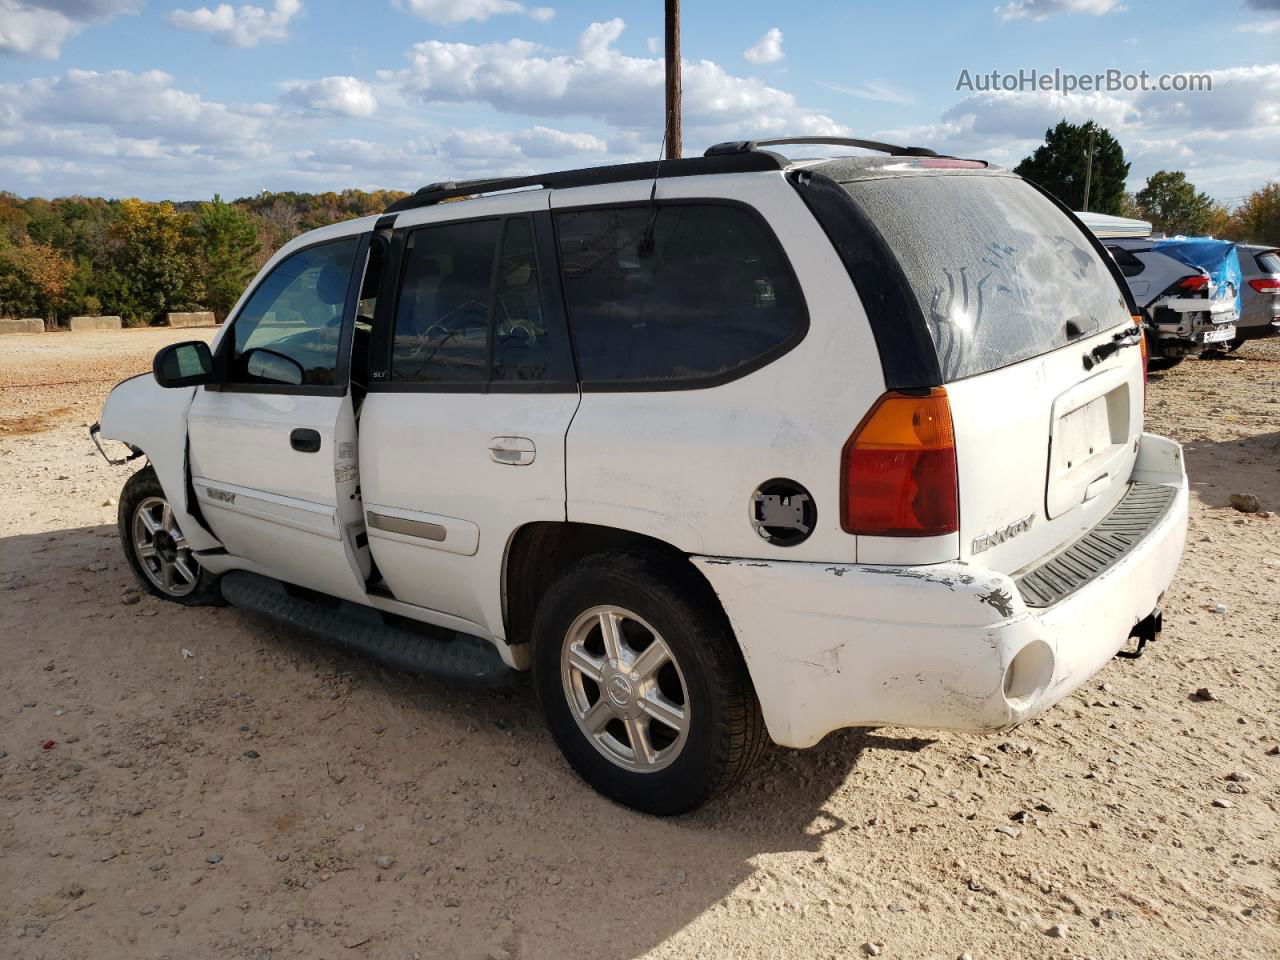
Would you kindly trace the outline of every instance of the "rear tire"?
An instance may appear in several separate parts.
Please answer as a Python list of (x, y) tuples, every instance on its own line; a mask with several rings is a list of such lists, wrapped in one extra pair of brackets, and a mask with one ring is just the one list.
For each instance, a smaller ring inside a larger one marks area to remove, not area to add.
[(157, 597), (190, 606), (223, 604), (218, 577), (202, 568), (192, 552), (176, 522), (166, 496), (153, 467), (147, 466), (131, 476), (122, 489), (118, 509), (118, 527), (127, 560), (142, 587)]
[(619, 803), (647, 813), (666, 816), (691, 811), (738, 780), (758, 755), (766, 736), (758, 702), (732, 632), (721, 609), (689, 581), (689, 574), (670, 561), (624, 553), (605, 553), (586, 558), (565, 572), (547, 591), (534, 620), (533, 678), (551, 734), (573, 768), (590, 786)]
[(1170, 369), (1180, 364), (1185, 357), (1180, 356), (1176, 357), (1150, 357), (1147, 364), (1149, 371), (1157, 372)]

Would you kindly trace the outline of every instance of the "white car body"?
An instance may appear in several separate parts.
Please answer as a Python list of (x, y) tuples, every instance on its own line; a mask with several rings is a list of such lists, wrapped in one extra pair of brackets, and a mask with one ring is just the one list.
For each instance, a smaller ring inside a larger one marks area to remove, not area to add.
[[(345, 383), (323, 395), (199, 386), (162, 390), (149, 376), (124, 382), (108, 398), (100, 432), (147, 453), (202, 568), (216, 574), (241, 569), (415, 620), (484, 638), (513, 669), (530, 667), (529, 632), (511, 569), (524, 532), (566, 527), (646, 539), (680, 555), (713, 589), (735, 634), (772, 740), (805, 748), (836, 728), (887, 724), (974, 731), (1002, 731), (1046, 710), (1102, 667), (1157, 607), (1183, 552), (1188, 486), (1178, 445), (1142, 431), (1144, 384), (1140, 355), (1117, 326), (1086, 332), (1063, 347), (943, 384), (954, 426), (960, 521), (954, 531), (928, 537), (847, 534), (838, 520), (843, 447), (887, 388), (868, 312), (840, 255), (790, 177), (819, 165), (805, 161), (770, 169), (627, 179), (503, 193), (412, 207), (388, 219), (350, 220), (295, 239), (275, 254), (259, 276), (320, 241), (400, 234), (423, 225), (647, 202), (656, 183), (658, 202), (715, 201), (754, 211), (775, 236), (804, 294), (808, 326), (798, 343), (752, 372), (694, 389), (429, 392), (380, 388), (374, 380), (358, 405)], [(1033, 607), (1020, 592), (1020, 578), (1064, 553), (1126, 501), (1136, 484), (1168, 491), (1160, 517), (1118, 561), (1054, 602)], [(801, 544), (783, 547), (765, 541), (750, 521), (752, 491), (767, 478), (799, 478), (817, 505), (817, 523)], [(319, 433), (319, 454), (289, 448), (299, 427)], [(214, 341), (214, 354), (230, 340), (247, 292)], [(1098, 283), (1115, 281), (1090, 263)]]

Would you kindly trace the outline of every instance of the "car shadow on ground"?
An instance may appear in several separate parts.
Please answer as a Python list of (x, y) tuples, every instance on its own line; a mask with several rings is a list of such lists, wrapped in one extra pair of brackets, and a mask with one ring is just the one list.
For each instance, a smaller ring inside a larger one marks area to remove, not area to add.
[(1183, 444), (1186, 467), (1191, 488), (1204, 503), (1213, 507), (1228, 507), (1232, 493), (1252, 493), (1260, 499), (1264, 510), (1280, 511), (1280, 472), (1276, 469), (1280, 461), (1280, 431), (1248, 436), (1225, 441), (1193, 440)]
[[(523, 959), (580, 956), (625, 960), (651, 951), (716, 909), (744, 918), (791, 909), (822, 910), (802, 888), (822, 873), (822, 839), (837, 830), (869, 831), (870, 822), (851, 823), (838, 811), (867, 810), (856, 801), (856, 768), (867, 751), (919, 752), (934, 741), (863, 731), (839, 731), (805, 752), (770, 747), (742, 783), (697, 812), (670, 820), (646, 816), (613, 804), (578, 781), (546, 733), (529, 683), (500, 694), (468, 691), (390, 670), (231, 608), (188, 608), (138, 594), (111, 525), (0, 538), (0, 636), (39, 638), (31, 650), (0, 649), (0, 682), (11, 699), (38, 684), (46, 657), (76, 675), (71, 710), (111, 716), (111, 731), (87, 739), (83, 748), (137, 759), (127, 779), (93, 764), (79, 775), (121, 808), (157, 808), (157, 815), (116, 818), (107, 835), (118, 845), (164, 842), (201, 869), (208, 848), (226, 856), (200, 887), (202, 897), (222, 886), (254, 906), (240, 921), (237, 944), (273, 947), (285, 955), (315, 955), (317, 933), (290, 918), (317, 917), (344, 936), (370, 936), (383, 955), (475, 956), (502, 949)], [(28, 843), (34, 868), (67, 821), (18, 807), (8, 853)], [(762, 854), (781, 854), (794, 883), (794, 903), (760, 898), (753, 880)], [(85, 886), (162, 888), (124, 856), (94, 866)], [(196, 946), (227, 922), (211, 914), (204, 934), (193, 908), (175, 945)], [(404, 872), (381, 873), (372, 864), (376, 853), (392, 853)], [(160, 809), (184, 810), (184, 822), (167, 822)], [(296, 851), (290, 861), (276, 861), (278, 848)], [(192, 820), (201, 824), (201, 839), (189, 840)], [(165, 779), (148, 780), (150, 763)], [(348, 820), (370, 825), (356, 834)]]

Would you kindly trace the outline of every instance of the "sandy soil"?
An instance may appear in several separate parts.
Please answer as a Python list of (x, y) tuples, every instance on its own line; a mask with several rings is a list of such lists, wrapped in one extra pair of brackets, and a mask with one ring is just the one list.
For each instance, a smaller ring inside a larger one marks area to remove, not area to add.
[(1150, 427), (1184, 442), (1195, 493), (1188, 551), (1166, 607), (1166, 633), (1141, 661), (1114, 661), (1085, 689), (1008, 737), (982, 738), (891, 729), (835, 734), (811, 751), (770, 750), (745, 784), (713, 806), (676, 821), (653, 820), (610, 804), (577, 781), (543, 731), (531, 692), (472, 694), (396, 674), (251, 621), (235, 609), (187, 609), (138, 594), (116, 538), (113, 502), (129, 468), (108, 467), (84, 434), (115, 380), (147, 367), (156, 348), (191, 331), (3, 337), (0, 350), (0, 957), (441, 958), (827, 957), (1134, 958), (1280, 957), (1280, 717), (1279, 518), (1231, 510), (1230, 493), (1255, 493), (1268, 511), (1280, 509), (1280, 343), (1246, 347), (1238, 360), (1188, 362), (1151, 382)]

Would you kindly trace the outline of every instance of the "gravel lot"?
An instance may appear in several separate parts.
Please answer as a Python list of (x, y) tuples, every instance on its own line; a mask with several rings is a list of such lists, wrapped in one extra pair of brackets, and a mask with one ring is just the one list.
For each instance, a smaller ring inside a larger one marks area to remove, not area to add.
[(893, 729), (835, 734), (811, 751), (770, 750), (745, 784), (713, 806), (676, 821), (653, 820), (610, 804), (577, 781), (543, 731), (532, 693), (472, 694), (396, 674), (253, 621), (232, 608), (186, 609), (138, 593), (116, 538), (114, 500), (127, 473), (98, 458), (85, 432), (115, 381), (146, 368), (160, 345), (212, 331), (125, 331), (0, 338), (0, 956), (31, 958), (535, 958), (734, 957), (1131, 958), (1280, 957), (1280, 598), (1280, 518), (1232, 510), (1231, 493), (1254, 493), (1266, 511), (1280, 511), (1280, 343), (1246, 346), (1236, 360), (1191, 361), (1151, 381), (1149, 427), (1185, 443), (1194, 492), (1188, 551), (1166, 605), (1165, 635), (1141, 661), (1115, 661), (1082, 691), (1010, 736), (983, 738)]

